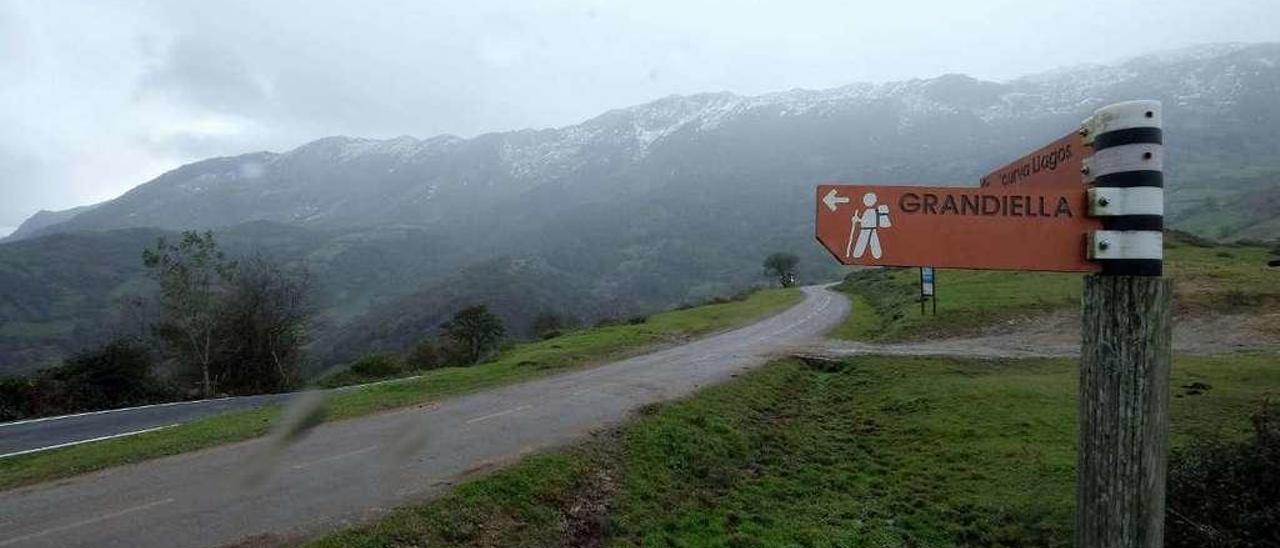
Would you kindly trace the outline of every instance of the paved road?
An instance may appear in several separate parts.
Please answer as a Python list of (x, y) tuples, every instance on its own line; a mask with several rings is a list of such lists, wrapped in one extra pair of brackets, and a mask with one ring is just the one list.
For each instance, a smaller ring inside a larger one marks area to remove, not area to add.
[(228, 411), (248, 409), (287, 399), (290, 394), (272, 394), (163, 404), (3, 423), (0, 423), (0, 457), (75, 444), (97, 439), (125, 436), (152, 429), (178, 424)]
[(92, 546), (171, 547), (220, 545), (256, 535), (273, 534), (285, 536), (312, 534), (373, 517), (390, 507), (436, 495), (469, 473), (518, 458), (527, 453), (566, 443), (596, 429), (620, 421), (643, 404), (680, 397), (764, 362), (773, 353), (824, 334), (849, 311), (846, 299), (823, 288), (805, 288), (806, 300), (788, 311), (750, 326), (658, 352), (602, 366), (443, 401), (437, 404), (320, 426), (300, 442), (280, 449), (269, 439), (255, 440), (118, 468), (54, 483), (0, 493), (0, 546)]
[[(290, 400), (295, 394), (286, 393), (243, 396), (167, 403), (0, 423), (0, 458), (118, 437), (128, 436), (163, 428), (226, 412), (251, 409)], [(389, 381), (334, 388), (329, 391), (341, 391)]]

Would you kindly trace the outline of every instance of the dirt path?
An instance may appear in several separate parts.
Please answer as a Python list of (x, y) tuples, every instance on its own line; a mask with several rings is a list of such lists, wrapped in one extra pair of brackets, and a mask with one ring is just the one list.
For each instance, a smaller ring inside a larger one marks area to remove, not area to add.
[[(795, 353), (812, 353), (834, 357), (865, 354), (1001, 358), (1078, 357), (1080, 341), (1080, 319), (1078, 313), (1064, 312), (1030, 320), (1012, 321), (988, 328), (977, 336), (892, 343), (870, 343), (834, 340), (811, 341), (807, 346), (799, 345), (793, 349)], [(1280, 314), (1222, 315), (1174, 319), (1174, 352), (1179, 354), (1208, 355), (1250, 350), (1280, 350)]]

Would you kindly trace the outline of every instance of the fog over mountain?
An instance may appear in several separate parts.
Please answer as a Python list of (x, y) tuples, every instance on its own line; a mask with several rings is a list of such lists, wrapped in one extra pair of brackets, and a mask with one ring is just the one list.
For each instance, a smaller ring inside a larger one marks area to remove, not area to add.
[(448, 136), (378, 140), (340, 136), (323, 138), (285, 152), (256, 152), (184, 165), (103, 204), (66, 212), (42, 212), (26, 221), (0, 249), (0, 368), (27, 371), (107, 334), (112, 300), (142, 285), (138, 255), (158, 234), (186, 229), (214, 229), (233, 250), (263, 249), (309, 267), (319, 279), (322, 336), (313, 351), (319, 363), (337, 362), (373, 348), (399, 348), (432, 329), (458, 305), (488, 301), (521, 333), (527, 333), (529, 319), (541, 310), (570, 311), (587, 319), (630, 314), (722, 294), (760, 280), (760, 260), (772, 250), (800, 252), (806, 279), (819, 279), (837, 271), (812, 241), (813, 186), (821, 181), (972, 185), (985, 172), (1069, 130), (1100, 105), (1128, 99), (1153, 98), (1165, 102), (1169, 223), (1214, 238), (1280, 238), (1280, 44), (1201, 46), (1138, 57), (1115, 65), (1071, 67), (999, 83), (961, 75), (750, 96), (720, 93), (677, 96), (607, 112), (572, 127), (484, 134), (470, 139)]

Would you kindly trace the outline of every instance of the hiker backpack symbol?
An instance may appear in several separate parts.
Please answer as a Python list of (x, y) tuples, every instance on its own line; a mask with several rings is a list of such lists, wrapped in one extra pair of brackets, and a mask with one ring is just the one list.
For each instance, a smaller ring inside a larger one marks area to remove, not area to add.
[(882, 248), (879, 236), (879, 230), (888, 228), (892, 226), (889, 214), (889, 207), (885, 204), (877, 204), (878, 198), (874, 192), (869, 192), (863, 195), (862, 202), (867, 208), (860, 213), (855, 213), (851, 218), (851, 225), (848, 243), (846, 247), (846, 257), (861, 258), (869, 248), (873, 258), (878, 259), (882, 257)]

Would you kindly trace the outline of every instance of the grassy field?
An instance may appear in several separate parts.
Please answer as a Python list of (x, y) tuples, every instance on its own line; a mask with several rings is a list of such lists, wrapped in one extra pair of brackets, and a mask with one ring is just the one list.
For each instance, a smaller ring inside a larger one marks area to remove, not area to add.
[[(992, 361), (866, 357), (835, 364), (783, 360), (684, 401), (648, 410), (626, 427), (564, 450), (528, 458), (510, 468), (464, 484), (439, 500), (397, 511), (380, 521), (314, 541), (316, 546), (896, 546), (1069, 546), (1073, 505), (1076, 365), (1068, 360)], [(1254, 354), (1215, 358), (1175, 359), (1172, 412), (1175, 447), (1194, 439), (1244, 436), (1249, 412), (1266, 392), (1280, 387), (1280, 355)], [(1196, 381), (1211, 387), (1201, 392), (1185, 388)]]
[[(522, 381), (555, 372), (641, 353), (654, 347), (681, 342), (692, 337), (744, 325), (797, 304), (803, 297), (797, 289), (761, 290), (742, 300), (661, 313), (649, 317), (645, 323), (585, 329), (542, 342), (518, 345), (490, 362), (470, 367), (434, 369), (416, 378), (397, 380), (331, 394), (326, 403), (326, 420), (346, 419), (389, 409), (408, 406), (498, 385)], [(266, 434), (279, 413), (278, 406), (263, 409), (225, 414), (145, 434), (4, 459), (0, 459), (0, 490), (69, 476), (110, 467), (257, 437)]]
[[(839, 288), (855, 298), (855, 310), (872, 314), (852, 314), (846, 324), (839, 327), (832, 336), (852, 340), (896, 340), (962, 334), (1005, 320), (1034, 317), (1053, 310), (1078, 309), (1083, 277), (1078, 274), (950, 270), (936, 271), (937, 315), (920, 315), (918, 299), (918, 269), (905, 269), (872, 269), (856, 271)], [(1280, 303), (1280, 269), (1265, 267), (1270, 254), (1268, 248), (1255, 246), (1212, 245), (1174, 234), (1166, 239), (1166, 275), (1174, 279), (1177, 311), (1182, 314), (1247, 312), (1253, 310), (1274, 310)]]

